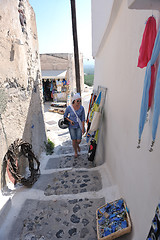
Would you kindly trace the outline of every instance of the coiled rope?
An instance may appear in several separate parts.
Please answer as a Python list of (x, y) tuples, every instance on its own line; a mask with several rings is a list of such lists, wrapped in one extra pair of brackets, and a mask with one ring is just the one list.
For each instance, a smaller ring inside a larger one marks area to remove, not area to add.
[[(1, 173), (1, 184), (2, 192), (6, 185), (6, 169), (8, 173), (15, 181), (15, 183), (17, 182), (21, 183), (25, 186), (30, 187), (36, 182), (40, 174), (39, 167), (40, 167), (40, 163), (32, 151), (32, 145), (26, 142), (21, 139), (17, 139), (9, 146), (8, 150), (3, 159)], [(19, 159), (22, 155), (26, 157), (28, 160), (29, 164), (30, 176), (27, 178), (26, 178), (20, 174), (18, 165), (19, 163)], [(35, 169), (35, 162), (37, 166)]]

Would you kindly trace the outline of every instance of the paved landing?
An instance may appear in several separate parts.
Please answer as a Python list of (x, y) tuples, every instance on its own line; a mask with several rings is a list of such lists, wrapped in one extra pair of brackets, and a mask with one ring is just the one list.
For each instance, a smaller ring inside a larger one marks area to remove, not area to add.
[[(72, 146), (72, 141), (71, 140), (67, 140), (63, 142), (62, 145), (63, 146), (67, 147), (65, 146), (69, 147)], [(86, 144), (86, 138), (84, 137), (82, 137), (82, 140), (80, 145)]]
[(53, 120), (45, 122), (50, 125), (57, 124), (57, 122)]
[[(61, 147), (60, 151), (62, 155), (63, 154), (68, 154), (72, 153), (73, 155), (74, 150), (73, 152), (73, 147), (71, 146), (67, 146), (69, 147)], [(87, 145), (81, 145), (80, 144), (81, 152), (84, 151), (88, 152), (89, 146)]]
[(34, 188), (41, 190), (43, 190), (45, 195), (47, 196), (52, 195), (73, 194), (88, 192), (97, 191), (101, 190), (102, 186), (101, 179), (101, 177), (98, 171), (60, 171), (62, 172), (57, 172), (50, 174), (44, 174), (40, 176), (39, 181), (36, 182), (33, 187)]
[(45, 169), (51, 169), (68, 168), (72, 167), (77, 168), (89, 168), (93, 167), (93, 163), (89, 161), (88, 162), (88, 158), (87, 154), (81, 154), (83, 155), (79, 155), (76, 159), (74, 156), (68, 156), (61, 158), (63, 157), (59, 158), (61, 157), (51, 158), (49, 159)]
[(69, 239), (76, 240), (80, 239), (89, 240), (97, 240), (96, 229), (96, 209), (105, 203), (104, 198), (98, 199), (86, 199), (80, 199), (52, 201), (47, 201), (29, 200), (31, 199), (26, 200), (23, 206), (18, 218), (16, 219), (12, 229), (9, 235), (11, 240), (48, 240), (62, 239), (69, 240)]

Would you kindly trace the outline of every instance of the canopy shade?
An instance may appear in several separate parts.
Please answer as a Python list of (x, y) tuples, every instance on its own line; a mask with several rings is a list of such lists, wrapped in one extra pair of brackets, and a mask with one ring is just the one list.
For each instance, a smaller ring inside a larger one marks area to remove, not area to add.
[(67, 74), (67, 70), (42, 70), (42, 79), (65, 79)]

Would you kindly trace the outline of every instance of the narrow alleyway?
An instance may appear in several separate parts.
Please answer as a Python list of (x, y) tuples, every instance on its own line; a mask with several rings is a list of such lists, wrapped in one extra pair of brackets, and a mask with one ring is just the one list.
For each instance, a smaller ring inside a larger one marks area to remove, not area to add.
[[(51, 155), (47, 155), (43, 152), (40, 159), (41, 165), (41, 174), (38, 180), (30, 190), (22, 186), (16, 189), (16, 193), (12, 199), (11, 204), (8, 204), (8, 214), (4, 217), (0, 229), (0, 240), (43, 240), (52, 239), (50, 240), (62, 239), (66, 240), (71, 239), (97, 240), (96, 225), (96, 209), (108, 201), (112, 201), (118, 197), (118, 192), (116, 186), (111, 186), (110, 180), (103, 167), (101, 166), (94, 167), (93, 163), (88, 161), (87, 157), (88, 147), (86, 144), (85, 139), (82, 140), (81, 147), (81, 152), (76, 160), (74, 156), (68, 131), (68, 129), (64, 130), (58, 128), (57, 122), (62, 116), (56, 113), (50, 112), (48, 111), (49, 105), (45, 103), (45, 116), (46, 128), (48, 136), (55, 144), (55, 152)], [(87, 105), (88, 97), (87, 94), (84, 98), (84, 105)]]

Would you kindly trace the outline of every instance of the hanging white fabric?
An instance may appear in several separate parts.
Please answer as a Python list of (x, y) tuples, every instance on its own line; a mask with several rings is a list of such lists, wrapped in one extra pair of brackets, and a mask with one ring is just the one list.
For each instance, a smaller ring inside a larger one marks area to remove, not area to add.
[(89, 131), (89, 133), (96, 131), (99, 129), (99, 125), (101, 117), (101, 112), (95, 111), (94, 114), (91, 124)]

